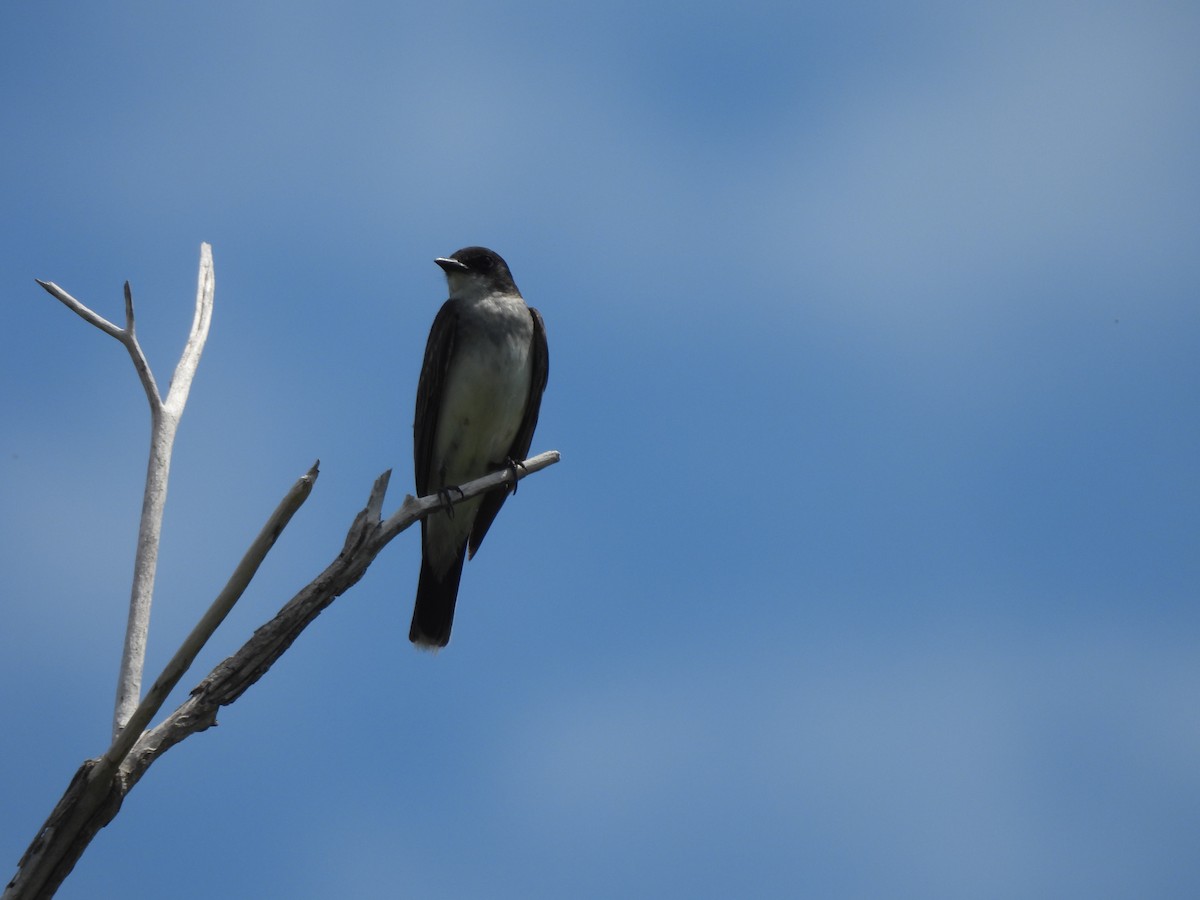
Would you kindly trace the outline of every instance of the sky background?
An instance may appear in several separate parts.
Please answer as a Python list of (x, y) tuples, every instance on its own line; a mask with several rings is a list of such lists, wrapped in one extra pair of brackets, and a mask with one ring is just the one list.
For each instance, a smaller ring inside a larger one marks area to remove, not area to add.
[(141, 340), (164, 391), (190, 326), (200, 242), (213, 243), (217, 284), (212, 330), (176, 442), (146, 672), (152, 680), (211, 600), (286, 489), (319, 457), (318, 486), (169, 706), (333, 559), (376, 475), (395, 468), (389, 511), (410, 491), (412, 406), (425, 336), (447, 289), (433, 258), (474, 243), (496, 248), (548, 325), (551, 374), (533, 450), (559, 449), (563, 462), (525, 481), (465, 571), (452, 643), (432, 657), (406, 641), (420, 555), (416, 531), (400, 536), (240, 702), (154, 765), (66, 882), (59, 897), (522, 898), (1198, 897), (1200, 883), (1200, 9), (1194, 3), (681, 3), (213, 3), (4, 4), (0, 11), (0, 579), (5, 625), (0, 632), (0, 858), (6, 879), (81, 761), (107, 748), (147, 449), (147, 403), (124, 349), (41, 292), (32, 279), (52, 280), (115, 322), (130, 280)]

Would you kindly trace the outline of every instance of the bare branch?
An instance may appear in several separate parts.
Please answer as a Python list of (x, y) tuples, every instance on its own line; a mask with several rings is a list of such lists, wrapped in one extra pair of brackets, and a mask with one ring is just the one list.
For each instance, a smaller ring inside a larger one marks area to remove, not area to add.
[(90, 324), (113, 337), (125, 346), (131, 357), (153, 412), (160, 404), (157, 386), (147, 360), (138, 343), (133, 328), (133, 308), (129, 283), (125, 282), (125, 296), (126, 328), (122, 329), (93, 311), (54, 283), (34, 279), (45, 290)]
[[(399, 510), (382, 522), (379, 513), (390, 472), (385, 472), (375, 482), (366, 506), (352, 522), (342, 551), (317, 578), (297, 593), (274, 618), (256, 630), (250, 640), (232, 656), (220, 663), (191, 693), (189, 699), (151, 731), (141, 736), (121, 768), (130, 778), (130, 787), (159, 755), (185, 737), (214, 725), (218, 708), (231, 703), (260, 678), (305, 629), (329, 605), (363, 576), (378, 554), (397, 535), (421, 519), (444, 508), (441, 497), (433, 494), (419, 500), (407, 495)], [(453, 501), (456, 505), (512, 481), (513, 470), (502, 470), (461, 485), (462, 495), (454, 492)], [(530, 458), (517, 471), (518, 480), (558, 462), (561, 457), (557, 451), (548, 451)]]
[[(86, 761), (78, 770), (64, 794), (19, 863), (19, 869), (0, 900), (31, 900), (51, 897), (98, 831), (115, 817), (125, 797), (156, 759), (180, 741), (215, 724), (218, 708), (232, 703), (262, 676), (317, 616), (363, 576), (376, 555), (398, 534), (429, 513), (442, 509), (442, 500), (435, 495), (419, 499), (407, 496), (399, 509), (384, 522), (379, 515), (391, 472), (386, 472), (375, 481), (365, 508), (354, 517), (341, 552), (320, 575), (295, 595), (232, 656), (217, 665), (180, 706), (155, 728), (142, 734), (124, 759), (113, 748), (103, 757)], [(452, 501), (457, 504), (559, 462), (558, 451), (550, 451), (531, 458), (515, 470), (500, 471), (463, 485)], [(273, 533), (270, 521), (262, 534)]]
[(122, 335), (141, 377), (151, 403), (151, 441), (135, 559), (128, 618), (114, 707), (113, 736), (115, 740), (139, 704), (157, 561), (175, 435), (207, 335), (212, 311), (214, 282), (211, 246), (202, 242), (194, 320), (189, 338), (177, 367), (165, 402), (160, 399), (151, 374), (133, 330), (134, 316), (132, 297), (127, 283), (125, 292), (127, 328)]
[[(75, 774), (67, 790), (18, 864), (18, 871), (2, 895), (2, 900), (52, 897), (97, 832), (115, 816), (132, 784), (119, 767), (140, 734), (140, 725), (136, 731), (131, 727), (120, 735), (104, 756), (86, 761)], [(129, 724), (140, 718), (148, 722), (212, 631), (232, 606), (293, 514), (310, 494), (317, 472), (315, 464), (287, 493), (235, 570), (226, 587), (171, 661)]]
[(161, 413), (162, 401), (152, 370), (136, 336), (134, 308), (130, 284), (126, 280), (124, 287), (126, 326), (119, 339), (126, 346), (147, 398), (151, 411), (152, 420)]
[(124, 294), (126, 323), (125, 330), (132, 336), (135, 332), (135, 320), (131, 289), (128, 279), (124, 284)]
[(113, 734), (114, 741), (139, 704), (156, 568), (174, 439), (208, 333), (211, 320), (215, 282), (211, 246), (202, 242), (194, 318), (189, 337), (172, 379), (166, 401), (162, 399), (149, 364), (136, 336), (134, 304), (129, 283), (124, 284), (125, 328), (121, 328), (96, 313), (52, 282), (37, 281), (45, 290), (86, 321), (118, 340), (127, 349), (145, 391), (151, 412), (151, 441), (135, 557), (128, 618), (114, 707)]
[(40, 286), (87, 322), (120, 341), (124, 342), (124, 334), (123, 330), (93, 311), (54, 283), (35, 279)]
[[(558, 451), (547, 451), (528, 459), (515, 469), (503, 469), (461, 486), (464, 497), (457, 491), (452, 492), (451, 501), (456, 505), (471, 497), (488, 491), (507, 483), (512, 483), (514, 479), (519, 480), (560, 461), (561, 457)], [(443, 507), (443, 499), (438, 495), (431, 495), (417, 500), (410, 495), (405, 498), (400, 508), (381, 524), (378, 539), (385, 544), (416, 521), (424, 517), (430, 512)]]
[(211, 321), (215, 283), (211, 245), (202, 242), (194, 317), (189, 337), (170, 384), (164, 406), (177, 417), (181, 415), (206, 341)]
[(122, 761), (169, 694), (189, 668), (200, 651), (237, 602), (285, 527), (311, 493), (319, 472), (317, 462), (296, 482), (280, 503), (244, 556), (224, 588), (155, 681), (104, 757), (106, 763), (115, 766)]

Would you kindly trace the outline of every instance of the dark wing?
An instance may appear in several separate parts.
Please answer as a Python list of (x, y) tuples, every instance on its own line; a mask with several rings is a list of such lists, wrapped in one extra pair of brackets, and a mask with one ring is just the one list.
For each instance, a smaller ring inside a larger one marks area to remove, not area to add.
[(457, 303), (449, 300), (443, 304), (434, 321), (428, 339), (417, 392), (414, 426), (414, 463), (415, 485), (418, 496), (423, 497), (444, 487), (437, 481), (437, 473), (432, 471), (435, 438), (442, 396), (446, 383), (446, 377), (454, 349), (458, 324)]
[[(507, 455), (514, 460), (521, 461), (527, 457), (538, 420), (541, 402), (548, 378), (548, 348), (543, 319), (537, 309), (529, 308), (533, 323), (532, 348), (532, 369), (529, 395), (523, 419)], [(510, 491), (508, 487), (492, 491), (484, 495), (470, 535), (468, 558), (473, 557)]]

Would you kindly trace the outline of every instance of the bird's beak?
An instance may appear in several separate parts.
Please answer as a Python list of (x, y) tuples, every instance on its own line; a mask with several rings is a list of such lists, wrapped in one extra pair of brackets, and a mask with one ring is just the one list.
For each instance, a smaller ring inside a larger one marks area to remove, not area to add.
[(436, 258), (435, 263), (441, 267), (446, 273), (467, 271), (467, 267), (464, 263), (452, 258)]

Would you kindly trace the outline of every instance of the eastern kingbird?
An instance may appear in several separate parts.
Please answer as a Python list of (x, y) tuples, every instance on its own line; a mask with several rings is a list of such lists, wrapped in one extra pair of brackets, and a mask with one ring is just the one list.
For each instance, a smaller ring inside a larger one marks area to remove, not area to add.
[[(468, 247), (435, 261), (446, 273), (450, 295), (435, 318), (427, 343), (417, 394), (414, 430), (415, 479), (418, 496), (453, 491), (456, 486), (527, 458), (548, 376), (548, 352), (543, 320), (538, 311), (526, 305), (503, 258), (483, 247)], [(448, 644), (464, 559), (474, 555), (514, 484), (433, 513), (422, 520), (422, 562), (409, 640), (422, 647), (437, 648)]]

